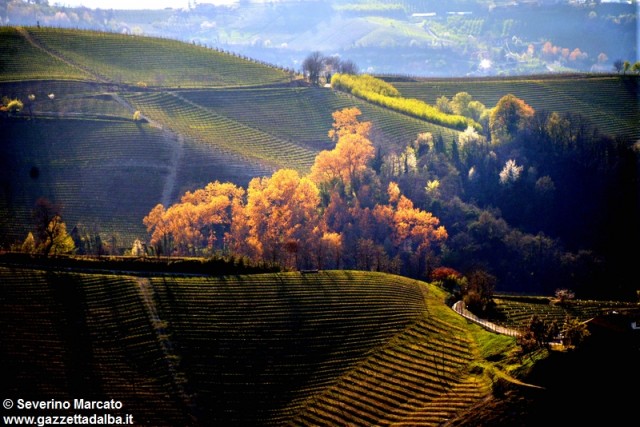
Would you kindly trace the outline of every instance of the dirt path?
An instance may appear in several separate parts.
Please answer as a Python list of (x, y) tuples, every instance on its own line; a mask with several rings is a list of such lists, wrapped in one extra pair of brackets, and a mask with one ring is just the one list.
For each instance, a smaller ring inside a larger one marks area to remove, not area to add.
[(183, 158), (185, 149), (184, 148), (185, 141), (183, 135), (177, 135), (175, 144), (173, 144), (174, 150), (169, 167), (169, 173), (166, 177), (161, 199), (162, 206), (169, 207), (172, 201), (172, 196), (176, 187), (176, 180), (178, 171)]
[(163, 353), (163, 358), (166, 363), (177, 395), (188, 409), (193, 409), (193, 398), (187, 393), (185, 388), (186, 382), (186, 376), (179, 369), (177, 362), (178, 356), (172, 343), (167, 321), (162, 320), (157, 309), (153, 287), (149, 279), (142, 277), (137, 277), (136, 279), (140, 296), (146, 309), (146, 311)]

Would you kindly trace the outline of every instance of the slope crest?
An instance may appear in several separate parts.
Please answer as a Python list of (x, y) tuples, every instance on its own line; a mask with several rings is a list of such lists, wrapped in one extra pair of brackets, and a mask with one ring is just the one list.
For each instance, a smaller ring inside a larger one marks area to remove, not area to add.
[[(6, 29), (0, 32), (1, 45), (17, 46), (11, 50), (13, 58), (1, 74), (5, 77), (10, 75), (12, 80), (37, 78), (42, 79), (51, 78), (48, 67), (55, 65), (59, 78), (74, 79), (97, 79), (119, 84), (153, 86), (192, 87), (222, 87), (268, 85), (288, 83), (291, 77), (284, 70), (237, 57), (231, 54), (174, 40), (72, 29), (27, 27), (20, 30), (28, 34), (24, 37), (19, 37), (20, 32), (14, 29)], [(38, 67), (25, 67), (21, 64), (43, 64)]]

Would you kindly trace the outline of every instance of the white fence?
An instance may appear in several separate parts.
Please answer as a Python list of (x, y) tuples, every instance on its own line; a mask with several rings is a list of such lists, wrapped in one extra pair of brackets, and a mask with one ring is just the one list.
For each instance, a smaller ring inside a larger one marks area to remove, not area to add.
[(520, 331), (508, 328), (495, 324), (484, 319), (478, 317), (466, 309), (465, 305), (462, 301), (458, 301), (452, 306), (453, 310), (459, 314), (467, 319), (472, 321), (478, 324), (487, 330), (496, 333), (511, 336), (517, 337), (521, 335)]

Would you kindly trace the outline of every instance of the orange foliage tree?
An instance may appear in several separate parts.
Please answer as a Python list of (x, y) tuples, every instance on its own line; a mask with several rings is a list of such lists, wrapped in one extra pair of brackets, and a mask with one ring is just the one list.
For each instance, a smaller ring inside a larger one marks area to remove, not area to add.
[(174, 251), (183, 255), (189, 254), (196, 255), (203, 247), (212, 252), (216, 243), (218, 234), (222, 234), (231, 222), (232, 205), (234, 200), (242, 198), (244, 194), (244, 190), (230, 183), (221, 183), (217, 181), (208, 184), (205, 188), (185, 193), (180, 202), (166, 209), (160, 204), (155, 206), (143, 221), (151, 235), (151, 244), (156, 248), (157, 252), (170, 254)]
[(517, 133), (527, 128), (527, 127), (534, 115), (534, 109), (521, 99), (511, 94), (507, 94), (501, 98), (493, 109), (490, 115), (489, 124), (492, 142), (496, 144), (509, 142), (515, 137)]
[(229, 237), (232, 247), (256, 260), (272, 262), (291, 267), (297, 267), (299, 263), (309, 262), (306, 258), (313, 243), (318, 238), (319, 206), (320, 200), (319, 191), (315, 184), (307, 177), (300, 177), (297, 171), (289, 169), (280, 169), (270, 177), (255, 178), (249, 183), (245, 206), (236, 206), (233, 220), (240, 222), (233, 226)]
[(353, 186), (355, 180), (367, 169), (368, 163), (374, 156), (374, 148), (372, 143), (369, 139), (371, 128), (371, 122), (359, 122), (358, 117), (362, 112), (357, 108), (347, 108), (333, 113), (334, 122), (333, 127), (328, 134), (331, 139), (337, 142), (334, 150), (324, 150), (317, 155), (314, 164), (311, 169), (310, 178), (318, 184), (339, 181), (344, 187)]

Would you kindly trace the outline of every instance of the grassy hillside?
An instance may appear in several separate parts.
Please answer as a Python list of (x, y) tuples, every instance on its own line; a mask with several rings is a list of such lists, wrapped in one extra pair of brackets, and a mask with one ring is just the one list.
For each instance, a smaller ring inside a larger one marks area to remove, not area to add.
[[(17, 117), (3, 119), (2, 126), (7, 143), (1, 145), (2, 159), (0, 206), (3, 216), (0, 226), (3, 247), (24, 239), (32, 227), (30, 215), (36, 200), (43, 196), (61, 206), (69, 229), (77, 226), (100, 235), (104, 241), (115, 238), (120, 251), (128, 247), (135, 238), (146, 236), (141, 220), (156, 203), (171, 204), (182, 194), (216, 180), (245, 185), (252, 177), (267, 175), (278, 168), (287, 167), (307, 172), (320, 149), (332, 148), (328, 135), (334, 111), (355, 105), (362, 109), (365, 119), (373, 121), (378, 129), (376, 144), (404, 147), (421, 132), (430, 131), (450, 140), (457, 132), (376, 107), (344, 94), (324, 89), (288, 86), (288, 74), (279, 70), (221, 53), (175, 41), (90, 32), (45, 28), (18, 28), (4, 27), (0, 35), (11, 61), (2, 61), (0, 96), (22, 99), (26, 106)], [(133, 121), (134, 110), (139, 110), (147, 120)], [(168, 75), (157, 79), (157, 70)], [(200, 77), (183, 73), (186, 68)], [(184, 90), (192, 85), (199, 89)]]
[(392, 78), (387, 79), (401, 92), (403, 96), (421, 99), (429, 103), (435, 103), (437, 98), (441, 96), (453, 97), (456, 93), (467, 92), (491, 109), (497, 102), (504, 94), (510, 93), (522, 99), (535, 109), (565, 113), (581, 114), (595, 125), (602, 132), (613, 136), (619, 135), (632, 139), (640, 138), (640, 84), (637, 76), (560, 75), (555, 76), (492, 78), (445, 79), (422, 79), (400, 80)]
[(482, 359), (468, 325), (442, 304), (442, 294), (435, 287), (396, 276), (357, 272), (288, 273), (217, 277), (145, 277), (67, 273), (0, 267), (3, 298), (2, 366), (8, 395), (63, 400), (81, 396), (122, 400), (126, 412), (133, 413), (137, 423), (153, 425), (306, 425), (355, 423), (379, 425), (404, 421), (441, 423), (491, 394), (488, 378), (470, 366)]
[[(70, 400), (78, 397), (121, 400), (125, 408), (117, 413), (132, 413), (137, 424), (159, 426), (224, 424), (264, 426), (375, 425), (535, 426), (556, 411), (557, 399), (579, 393), (589, 408), (567, 402), (557, 419), (604, 422), (622, 420), (630, 413), (630, 398), (620, 388), (634, 363), (634, 343), (594, 331), (582, 350), (571, 352), (541, 351), (519, 359), (514, 358), (514, 339), (485, 332), (444, 305), (445, 293), (436, 286), (387, 274), (348, 271), (188, 277), (177, 274), (136, 276), (90, 272), (77, 273), (0, 265), (0, 284), (2, 295), (0, 356), (7, 397)], [(591, 309), (608, 310), (614, 305), (589, 302)], [(544, 314), (543, 304), (532, 303), (533, 313)], [(520, 371), (528, 385), (508, 375)], [(497, 299), (500, 308), (506, 299), (518, 305), (516, 297)]]

